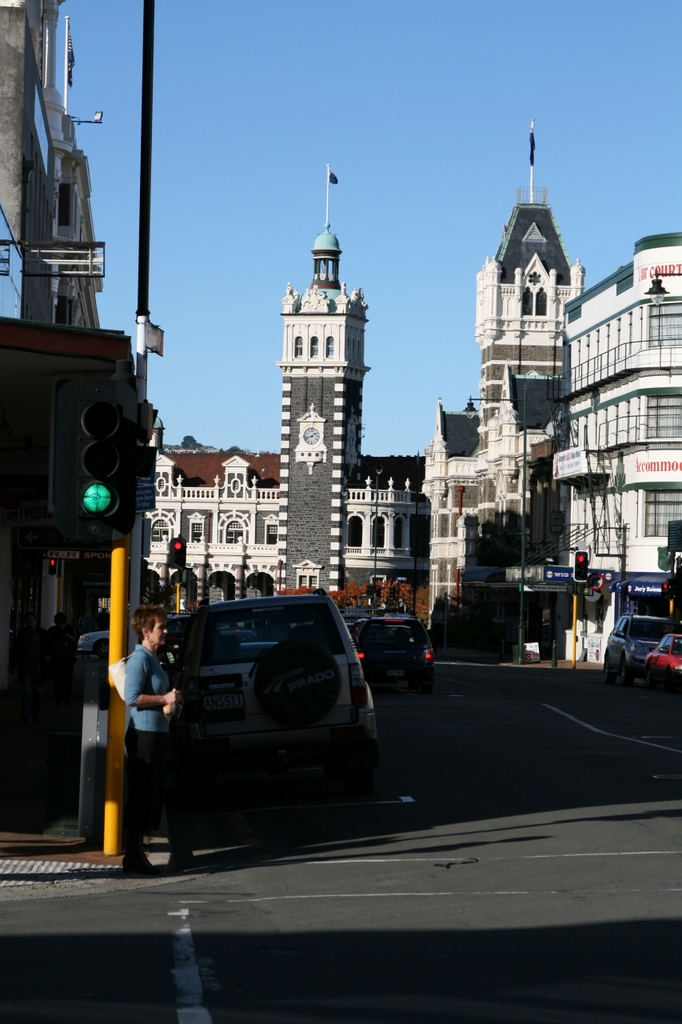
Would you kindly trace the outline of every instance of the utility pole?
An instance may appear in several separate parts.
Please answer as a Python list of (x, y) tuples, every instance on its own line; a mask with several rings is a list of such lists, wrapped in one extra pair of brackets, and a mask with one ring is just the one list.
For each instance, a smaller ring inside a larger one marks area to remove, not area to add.
[(375, 467), (376, 481), (375, 513), (374, 524), (374, 565), (373, 584), (372, 603), (373, 613), (376, 613), (376, 594), (377, 572), (378, 538), (378, 519), (379, 497), (379, 479), (382, 472), (383, 474), (383, 467)]
[(526, 560), (526, 499), (527, 477), (527, 385), (524, 379), (523, 396), (523, 449), (522, 472), (521, 515), (521, 577), (519, 587), (518, 665), (525, 664), (525, 625), (524, 621), (525, 609), (525, 582)]
[[(154, 28), (154, 0), (144, 0), (142, 84), (138, 289), (136, 348), (137, 398), (139, 403), (146, 400), (147, 359), (146, 346), (146, 326), (149, 321), (149, 277), (153, 86)], [(129, 594), (135, 604), (139, 604), (141, 584), (142, 521), (138, 513), (132, 535), (112, 539), (109, 666), (126, 655), (128, 647), (128, 608)], [(111, 857), (120, 854), (122, 848), (125, 706), (109, 674), (110, 698), (108, 718), (103, 852)]]

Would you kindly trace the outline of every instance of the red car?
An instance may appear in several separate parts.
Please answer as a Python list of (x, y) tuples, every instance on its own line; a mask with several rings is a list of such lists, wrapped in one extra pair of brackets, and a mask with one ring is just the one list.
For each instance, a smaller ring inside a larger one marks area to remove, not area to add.
[(657, 646), (648, 653), (645, 660), (645, 678), (646, 686), (651, 689), (656, 687), (659, 682), (663, 682), (666, 691), (674, 691), (682, 682), (682, 634), (666, 634), (660, 641)]

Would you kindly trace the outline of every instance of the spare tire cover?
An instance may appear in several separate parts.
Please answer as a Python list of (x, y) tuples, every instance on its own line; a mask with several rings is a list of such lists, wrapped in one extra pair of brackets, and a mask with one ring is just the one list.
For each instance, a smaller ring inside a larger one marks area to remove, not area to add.
[(258, 663), (255, 680), (255, 694), (264, 711), (278, 722), (295, 727), (308, 726), (324, 718), (336, 703), (341, 689), (341, 673), (334, 656), (322, 645), (312, 640), (291, 640), (280, 642), (264, 654)]

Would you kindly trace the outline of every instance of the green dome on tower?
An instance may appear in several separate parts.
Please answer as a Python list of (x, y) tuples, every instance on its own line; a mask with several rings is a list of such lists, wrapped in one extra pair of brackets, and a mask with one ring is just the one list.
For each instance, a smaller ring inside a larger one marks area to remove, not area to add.
[(334, 251), (342, 252), (337, 238), (330, 230), (330, 225), (327, 221), (324, 226), (324, 232), (318, 235), (314, 242), (313, 251), (319, 250)]

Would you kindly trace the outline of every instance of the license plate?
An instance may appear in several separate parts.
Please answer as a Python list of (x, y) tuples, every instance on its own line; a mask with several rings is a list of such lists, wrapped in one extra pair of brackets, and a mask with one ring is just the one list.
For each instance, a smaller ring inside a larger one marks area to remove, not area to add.
[(223, 711), (227, 710), (240, 709), (244, 707), (244, 697), (242, 693), (214, 693), (203, 696), (203, 707), (205, 711)]
[(387, 669), (387, 676), (392, 677), (404, 677), (404, 671), (400, 669)]

